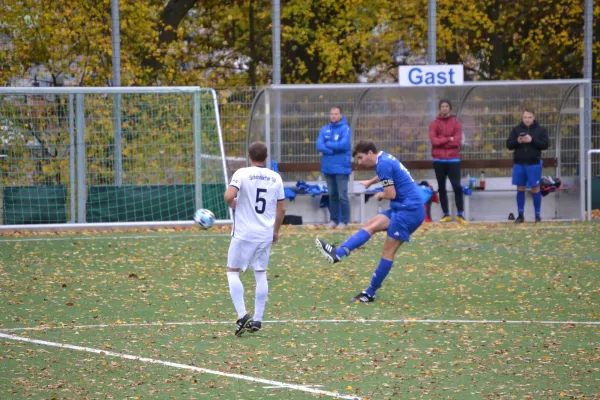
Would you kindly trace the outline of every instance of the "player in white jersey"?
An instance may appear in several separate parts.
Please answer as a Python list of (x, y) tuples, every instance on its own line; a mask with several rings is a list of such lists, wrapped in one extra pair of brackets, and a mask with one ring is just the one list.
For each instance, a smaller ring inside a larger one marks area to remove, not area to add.
[[(282, 180), (279, 174), (265, 167), (265, 161), (267, 157), (267, 146), (261, 142), (254, 142), (249, 148), (250, 167), (242, 168), (236, 171), (224, 196), (226, 202), (234, 211), (234, 220), (227, 262), (227, 276), (232, 300), (238, 315), (235, 335), (239, 336), (246, 331), (255, 332), (260, 330), (268, 293), (268, 286), (266, 273), (272, 244), (278, 241), (279, 232), (285, 213), (284, 190)], [(239, 274), (249, 266), (253, 269), (256, 283), (255, 308), (253, 318), (247, 313), (244, 298), (244, 289)]]

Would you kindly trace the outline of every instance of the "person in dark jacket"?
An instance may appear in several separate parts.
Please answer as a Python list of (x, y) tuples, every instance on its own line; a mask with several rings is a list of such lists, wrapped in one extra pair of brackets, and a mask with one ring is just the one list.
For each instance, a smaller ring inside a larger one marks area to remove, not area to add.
[(432, 153), (434, 170), (438, 184), (438, 195), (444, 215), (439, 222), (448, 222), (452, 221), (449, 211), (446, 184), (446, 178), (449, 178), (455, 195), (455, 201), (457, 209), (457, 215), (456, 220), (463, 224), (468, 223), (464, 217), (464, 212), (463, 193), (460, 181), (461, 177), (460, 162), (460, 147), (462, 140), (462, 125), (460, 121), (450, 114), (451, 110), (451, 102), (445, 98), (439, 101), (439, 113), (436, 119), (431, 122), (429, 129), (430, 140), (432, 145)]
[(347, 123), (346, 117), (342, 115), (342, 110), (338, 107), (332, 107), (330, 111), (330, 123), (322, 127), (318, 136), (317, 143), (317, 151), (322, 152), (321, 165), (321, 173), (325, 175), (326, 179), (329, 196), (329, 203), (330, 221), (326, 226), (331, 229), (335, 228), (340, 229), (346, 228), (350, 218), (350, 207), (348, 195), (348, 187), (349, 177), (352, 172), (351, 157), (351, 130)]
[(536, 122), (534, 110), (530, 108), (525, 108), (522, 117), (522, 122), (513, 128), (507, 141), (507, 148), (514, 151), (513, 156), (514, 162), (512, 178), (512, 184), (517, 186), (517, 200), (518, 216), (514, 223), (524, 223), (525, 192), (527, 187), (531, 188), (535, 212), (535, 222), (541, 222), (541, 206), (542, 196), (540, 192), (540, 181), (542, 177), (542, 166), (541, 151), (546, 150), (549, 144), (549, 139), (547, 130)]

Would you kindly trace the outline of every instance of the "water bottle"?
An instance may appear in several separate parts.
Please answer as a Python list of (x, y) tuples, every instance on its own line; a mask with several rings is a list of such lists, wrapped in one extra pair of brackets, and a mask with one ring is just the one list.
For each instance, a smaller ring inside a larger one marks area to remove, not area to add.
[(482, 169), (480, 176), (480, 181), (479, 186), (480, 190), (485, 190), (486, 184), (484, 171)]
[(322, 193), (324, 190), (324, 188), (322, 182), (322, 176), (320, 173), (318, 176), (318, 180), (317, 185), (319, 189)]

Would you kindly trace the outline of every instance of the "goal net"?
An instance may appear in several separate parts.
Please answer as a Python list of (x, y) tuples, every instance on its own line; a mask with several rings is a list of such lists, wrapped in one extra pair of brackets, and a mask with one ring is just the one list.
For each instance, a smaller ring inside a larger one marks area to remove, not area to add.
[(210, 209), (221, 223), (230, 219), (228, 208), (222, 198), (227, 182), (227, 169), (215, 90), (192, 87), (153, 87), (149, 88), (0, 88), (0, 222), (4, 225), (90, 224), (132, 225), (143, 224), (191, 224), (193, 213), (198, 208)]

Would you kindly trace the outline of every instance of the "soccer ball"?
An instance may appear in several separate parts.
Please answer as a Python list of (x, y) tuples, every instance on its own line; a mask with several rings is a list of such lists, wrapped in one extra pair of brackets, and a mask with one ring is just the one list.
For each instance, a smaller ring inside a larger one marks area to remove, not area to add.
[(215, 221), (215, 215), (210, 210), (206, 209), (198, 209), (194, 214), (193, 219), (201, 226), (206, 229), (208, 229), (214, 225)]

